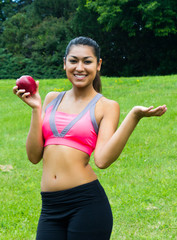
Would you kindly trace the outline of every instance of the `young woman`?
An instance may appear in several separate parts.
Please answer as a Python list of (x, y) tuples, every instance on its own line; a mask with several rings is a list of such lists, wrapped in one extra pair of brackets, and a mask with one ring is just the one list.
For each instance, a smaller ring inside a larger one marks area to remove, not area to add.
[(109, 240), (112, 228), (112, 215), (110, 206), (106, 195), (89, 163), (91, 153), (94, 151), (94, 159), (96, 166), (102, 169), (109, 167), (120, 155), (129, 137), (142, 117), (161, 116), (166, 112), (166, 106), (160, 106), (154, 109), (140, 106), (133, 107), (117, 130), (119, 118), (119, 106), (117, 102), (108, 99), (99, 93), (101, 89), (101, 85), (99, 74), (102, 62), (98, 44), (92, 39), (83, 37), (79, 37), (72, 40), (67, 47), (64, 59), (64, 67), (67, 77), (72, 84), (72, 88), (68, 91), (59, 93), (55, 92), (48, 93), (44, 101), (43, 108), (41, 106), (41, 99), (38, 91), (32, 96), (24, 90), (19, 90), (16, 85), (12, 91), (27, 104), (32, 108), (32, 116), (30, 130), (27, 138), (26, 147), (28, 158), (33, 164), (37, 164), (43, 158), (43, 172), (41, 185), (42, 205), (42, 210), (38, 225), (37, 236), (36, 240)]

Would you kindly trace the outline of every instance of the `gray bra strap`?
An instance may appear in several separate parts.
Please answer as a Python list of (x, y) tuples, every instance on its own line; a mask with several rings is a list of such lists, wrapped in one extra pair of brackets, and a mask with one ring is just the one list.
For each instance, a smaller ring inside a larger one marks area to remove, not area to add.
[(46, 108), (45, 111), (46, 112), (49, 107), (53, 105), (55, 108), (56, 104), (58, 109), (58, 106), (60, 103), (65, 93), (66, 92), (61, 92), (58, 96), (49, 103)]
[[(55, 124), (55, 113), (58, 107), (58, 106), (61, 101), (63, 96), (61, 97), (60, 102), (56, 104), (52, 110), (49, 121), (50, 121), (50, 126), (53, 133), (55, 137), (64, 137), (67, 132), (73, 127), (75, 123), (81, 119), (89, 109), (92, 109), (96, 103), (102, 96), (102, 94), (98, 93), (88, 104), (83, 111), (79, 114), (64, 128), (60, 134), (59, 134)], [(93, 120), (94, 123), (92, 124), (95, 125), (96, 126), (95, 124), (96, 120)], [(93, 128), (97, 128), (99, 126), (95, 127)]]
[(50, 112), (49, 122), (51, 129), (54, 135), (54, 136), (58, 136), (58, 134), (59, 134), (55, 124), (55, 114), (58, 107), (63, 97), (66, 92), (61, 92), (57, 97), (55, 102), (54, 103), (51, 113)]
[(98, 133), (98, 129), (99, 131), (98, 126), (98, 125), (96, 121), (95, 114), (95, 109), (96, 103), (95, 105), (91, 107), (90, 111), (90, 115), (92, 123), (93, 126), (96, 133), (97, 135)]

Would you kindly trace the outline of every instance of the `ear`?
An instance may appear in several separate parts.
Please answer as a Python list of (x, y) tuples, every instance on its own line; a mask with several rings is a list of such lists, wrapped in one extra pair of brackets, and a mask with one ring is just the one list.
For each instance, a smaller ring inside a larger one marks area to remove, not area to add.
[(66, 70), (66, 60), (64, 56), (63, 61), (64, 65), (63, 66), (64, 70)]
[(97, 71), (100, 71), (101, 69), (102, 61), (101, 57), (97, 66)]

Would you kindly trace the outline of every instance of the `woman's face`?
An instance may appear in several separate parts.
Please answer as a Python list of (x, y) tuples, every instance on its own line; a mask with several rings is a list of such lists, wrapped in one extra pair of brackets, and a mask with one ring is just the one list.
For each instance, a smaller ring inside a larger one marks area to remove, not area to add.
[(74, 86), (79, 87), (84, 87), (91, 86), (93, 85), (93, 81), (95, 78), (97, 71), (100, 71), (102, 61), (101, 58), (98, 64), (97, 59), (97, 58), (94, 54), (93, 48), (91, 46), (79, 45), (73, 45), (70, 50), (67, 56), (64, 60), (64, 69), (66, 70), (66, 74), (68, 78)]

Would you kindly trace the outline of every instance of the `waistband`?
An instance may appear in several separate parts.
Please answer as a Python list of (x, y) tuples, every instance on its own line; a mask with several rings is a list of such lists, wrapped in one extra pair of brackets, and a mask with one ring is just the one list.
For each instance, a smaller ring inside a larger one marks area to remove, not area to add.
[(99, 200), (103, 198), (107, 198), (105, 192), (103, 188), (98, 180), (94, 180), (94, 181), (81, 185), (77, 186), (73, 188), (59, 191), (51, 192), (41, 192), (42, 201), (42, 205), (43, 207), (62, 206), (66, 206), (76, 204), (76, 205), (80, 205), (87, 204), (87, 202)]

